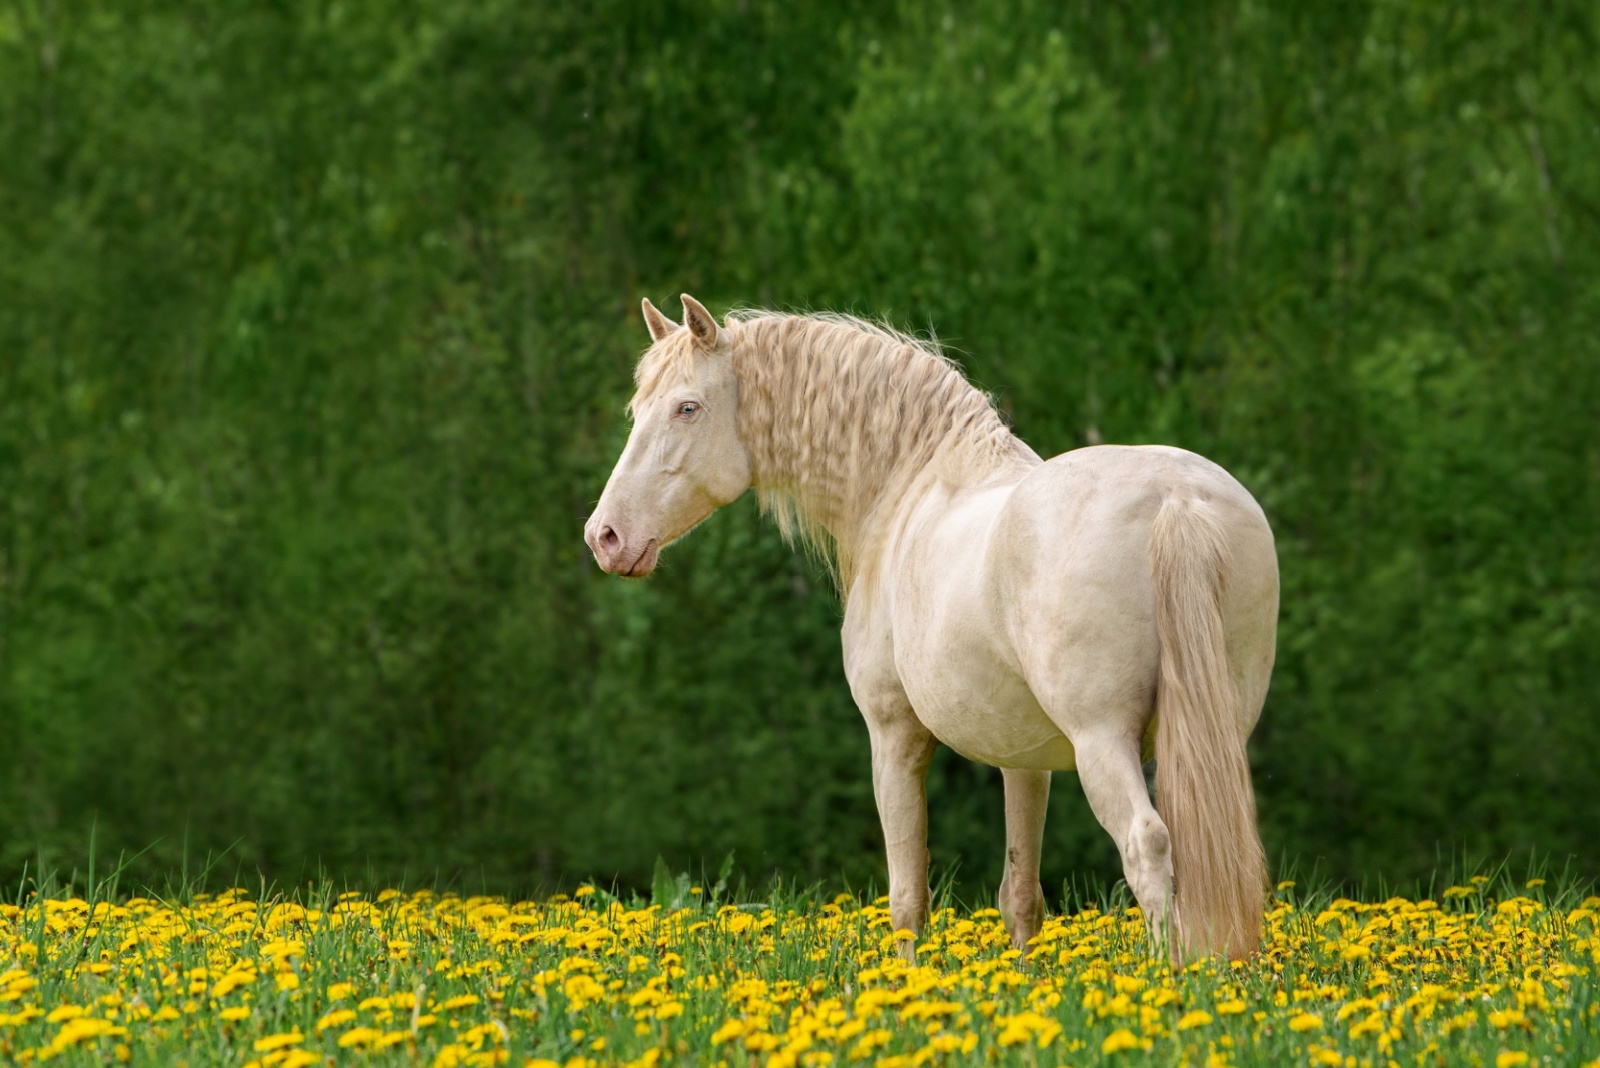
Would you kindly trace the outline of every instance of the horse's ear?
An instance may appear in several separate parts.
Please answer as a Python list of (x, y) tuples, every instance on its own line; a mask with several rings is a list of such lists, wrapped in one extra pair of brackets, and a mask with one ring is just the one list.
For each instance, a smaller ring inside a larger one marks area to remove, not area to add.
[(660, 341), (677, 329), (676, 325), (653, 305), (649, 299), (645, 298), (642, 302), (642, 310), (644, 319), (654, 341)]
[(715, 347), (720, 340), (721, 332), (714, 318), (704, 306), (689, 294), (682, 294), (681, 299), (684, 310), (684, 326), (688, 328), (695, 339), (708, 347)]

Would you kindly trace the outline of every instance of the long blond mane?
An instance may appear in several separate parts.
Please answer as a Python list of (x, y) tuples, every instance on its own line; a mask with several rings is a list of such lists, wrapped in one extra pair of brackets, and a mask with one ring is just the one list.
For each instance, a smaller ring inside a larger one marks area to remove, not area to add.
[(897, 515), (918, 490), (939, 483), (969, 485), (1010, 464), (1038, 462), (1036, 455), (1012, 435), (987, 395), (972, 386), (936, 343), (870, 321), (837, 314), (796, 315), (762, 310), (741, 310), (726, 317), (740, 391), (739, 433), (751, 456), (761, 502), (786, 537), (817, 550), (828, 561), (843, 592), (848, 593), (884, 538), (891, 537)]

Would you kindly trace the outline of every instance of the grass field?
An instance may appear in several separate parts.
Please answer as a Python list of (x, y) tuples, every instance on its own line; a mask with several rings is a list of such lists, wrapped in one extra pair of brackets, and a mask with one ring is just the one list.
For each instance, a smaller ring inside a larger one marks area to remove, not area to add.
[(619, 900), (594, 887), (532, 903), (424, 892), (181, 893), (171, 900), (44, 887), (0, 906), (0, 1060), (9, 1063), (302, 1066), (364, 1064), (588, 1066), (592, 1064), (867, 1065), (1158, 1063), (1204, 1065), (1600, 1065), (1600, 899), (1548, 886), (1479, 877), (1425, 899), (1352, 900), (1280, 886), (1272, 902), (1265, 951), (1250, 964), (1200, 963), (1178, 972), (1149, 956), (1138, 912), (1104, 903), (1049, 920), (1027, 960), (1011, 949), (995, 910), (938, 909), (913, 966), (901, 961), (884, 904), (780, 889), (760, 903), (728, 903), (681, 878), (658, 878), (653, 902)]

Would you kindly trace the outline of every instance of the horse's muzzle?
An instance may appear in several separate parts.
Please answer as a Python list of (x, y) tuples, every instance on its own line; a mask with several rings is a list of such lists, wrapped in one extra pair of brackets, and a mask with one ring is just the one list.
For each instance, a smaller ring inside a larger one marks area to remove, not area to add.
[(626, 577), (643, 577), (654, 569), (659, 553), (659, 542), (652, 537), (642, 546), (633, 546), (609, 524), (590, 522), (585, 528), (585, 539), (599, 567), (605, 572)]

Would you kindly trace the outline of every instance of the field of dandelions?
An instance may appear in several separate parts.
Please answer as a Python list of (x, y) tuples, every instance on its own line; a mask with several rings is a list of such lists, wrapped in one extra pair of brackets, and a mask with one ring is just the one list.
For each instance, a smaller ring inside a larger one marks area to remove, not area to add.
[(583, 1068), (595, 1065), (861, 1066), (1122, 1064), (1323, 1066), (1600, 1065), (1600, 897), (1482, 876), (1423, 899), (1353, 900), (1277, 887), (1262, 954), (1248, 963), (1199, 962), (1179, 971), (1149, 954), (1138, 911), (1106, 904), (1051, 918), (1026, 957), (1013, 950), (995, 910), (938, 909), (911, 965), (900, 958), (885, 902), (776, 890), (764, 902), (726, 902), (681, 878), (659, 881), (654, 902), (621, 900), (590, 886), (535, 902), (423, 892), (180, 893), (170, 900), (45, 887), (0, 905), (0, 1063), (117, 1064), (304, 1068), (311, 1065), (500, 1065)]

